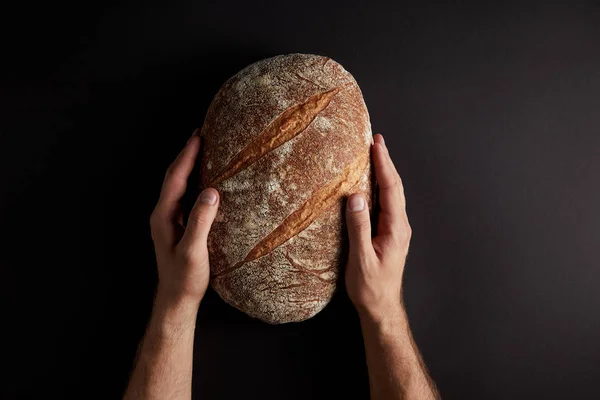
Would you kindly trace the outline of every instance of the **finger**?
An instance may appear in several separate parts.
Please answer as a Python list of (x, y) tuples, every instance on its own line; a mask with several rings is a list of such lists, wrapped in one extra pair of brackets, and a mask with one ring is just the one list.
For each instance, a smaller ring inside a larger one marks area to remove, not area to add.
[(209, 232), (217, 213), (219, 201), (219, 194), (217, 190), (213, 188), (207, 188), (199, 195), (193, 208), (189, 216), (186, 229), (180, 244), (188, 248), (205, 248)]
[[(390, 155), (389, 154), (389, 150), (386, 145), (385, 142), (383, 135), (377, 133), (374, 137), (374, 143), (376, 143), (380, 144), (383, 148), (385, 153), (386, 159), (388, 165), (388, 169), (391, 169), (396, 176), (399, 177), (399, 175), (394, 165)], [(400, 179), (398, 184), (402, 185), (402, 183)], [(402, 186), (401, 189), (403, 189)]]
[(397, 179), (397, 183), (399, 187), (400, 191), (400, 198), (403, 208), (405, 208), (406, 204), (403, 184), (402, 180), (396, 168), (390, 155), (389, 150), (386, 144), (382, 135), (381, 135), (381, 143), (385, 151), (386, 157), (389, 167), (393, 172), (393, 173)]
[(357, 257), (362, 258), (374, 255), (374, 251), (371, 240), (371, 225), (369, 212), (365, 198), (362, 194), (355, 194), (350, 196), (347, 202), (346, 213), (346, 222), (349, 236), (350, 254), (350, 259)]
[(402, 186), (400, 178), (395, 168), (380, 134), (381, 139), (377, 140), (373, 146), (373, 161), (375, 174), (379, 189), (379, 193), (380, 215), (378, 223), (378, 234), (387, 234), (396, 233), (405, 213), (405, 207)]
[(189, 139), (186, 145), (179, 154), (175, 160), (168, 169), (164, 180), (157, 208), (162, 209), (166, 217), (172, 220), (176, 217), (176, 213), (181, 199), (185, 193), (187, 185), (187, 181), (190, 174), (193, 169), (200, 147), (200, 138), (195, 133), (198, 131), (195, 131), (194, 135)]
[(390, 154), (388, 147), (384, 142), (383, 147), (385, 150), (385, 154), (386, 154), (389, 167), (393, 172), (396, 177), (397, 181), (398, 189), (400, 193), (400, 203), (404, 212), (406, 208), (406, 198), (404, 195), (404, 185), (402, 182), (402, 178), (398, 172)]

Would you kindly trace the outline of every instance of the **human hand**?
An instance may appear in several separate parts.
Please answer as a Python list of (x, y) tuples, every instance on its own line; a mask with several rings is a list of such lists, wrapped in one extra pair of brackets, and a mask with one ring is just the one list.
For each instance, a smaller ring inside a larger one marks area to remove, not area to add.
[(196, 130), (176, 159), (167, 170), (158, 202), (150, 218), (151, 231), (157, 259), (159, 280), (157, 297), (166, 297), (177, 300), (189, 300), (199, 304), (207, 289), (210, 277), (207, 238), (218, 209), (219, 197), (217, 190), (210, 188), (205, 189), (198, 197), (189, 215), (186, 228), (183, 224), (183, 211), (181, 207), (181, 200), (186, 190), (188, 178), (194, 166), (200, 147), (201, 140)]
[(346, 216), (350, 243), (349, 257), (345, 277), (348, 294), (359, 313), (361, 319), (379, 323), (402, 315), (402, 300), (401, 296), (403, 272), (412, 231), (407, 218), (402, 182), (394, 166), (382, 136), (378, 134), (374, 138), (372, 153), (375, 174), (379, 187), (379, 199), (381, 210), (379, 215), (377, 236), (372, 238), (369, 212), (363, 194), (354, 194), (348, 198)]

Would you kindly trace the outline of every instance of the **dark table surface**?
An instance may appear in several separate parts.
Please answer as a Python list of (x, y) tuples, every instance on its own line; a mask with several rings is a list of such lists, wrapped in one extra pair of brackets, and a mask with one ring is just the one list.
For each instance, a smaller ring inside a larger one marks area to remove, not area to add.
[[(194, 128), (201, 126), (206, 109), (222, 82), (245, 66), (264, 57), (293, 52), (317, 53), (334, 58), (357, 78), (369, 108), (374, 132), (384, 133), (404, 183), (414, 235), (405, 276), (405, 302), (415, 338), (444, 399), (597, 399), (600, 376), (600, 268), (600, 11), (592, 2), (488, 7), (480, 2), (451, 6), (419, 2), (218, 2), (174, 1), (162, 4), (151, 2), (82, 2), (75, 4), (49, 2), (42, 6), (21, 3), (3, 12), (0, 154), (0, 206), (4, 366), (9, 368), (0, 389), (1, 398), (120, 398), (150, 312), (156, 275), (148, 222), (165, 170)], [(229, 306), (210, 290), (200, 309), (195, 349), (194, 389), (196, 398), (326, 399), (367, 398), (368, 385), (362, 340), (355, 313), (342, 288), (325, 310), (305, 323), (272, 326), (253, 320)]]

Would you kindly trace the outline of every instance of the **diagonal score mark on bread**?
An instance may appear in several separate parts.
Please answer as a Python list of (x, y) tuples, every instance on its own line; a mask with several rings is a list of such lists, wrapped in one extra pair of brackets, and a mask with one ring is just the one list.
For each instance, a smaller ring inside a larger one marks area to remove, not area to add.
[(290, 256), (289, 252), (285, 252), (284, 257), (296, 270), (291, 271), (294, 272), (311, 275), (315, 277), (319, 281), (323, 284), (331, 284), (337, 279), (337, 275), (332, 279), (325, 278), (321, 275), (334, 270), (338, 267), (334, 265), (324, 269), (314, 270), (308, 268), (301, 263), (297, 261)]
[(279, 225), (251, 249), (243, 260), (224, 270), (212, 275), (213, 278), (222, 277), (242, 267), (247, 263), (262, 257), (271, 252), (278, 247), (304, 230), (325, 211), (339, 201), (342, 196), (358, 184), (364, 174), (365, 169), (369, 166), (370, 157), (360, 157), (353, 163), (349, 165), (338, 175), (323, 187), (318, 190), (297, 209), (286, 217)]
[(208, 186), (213, 186), (233, 176), (259, 159), (269, 152), (277, 148), (298, 135), (304, 131), (317, 116), (317, 115), (327, 107), (335, 95), (343, 89), (340, 86), (327, 91), (316, 94), (308, 98), (304, 103), (298, 104), (287, 109), (274, 120), (252, 141), (240, 152), (230, 160), (217, 176)]

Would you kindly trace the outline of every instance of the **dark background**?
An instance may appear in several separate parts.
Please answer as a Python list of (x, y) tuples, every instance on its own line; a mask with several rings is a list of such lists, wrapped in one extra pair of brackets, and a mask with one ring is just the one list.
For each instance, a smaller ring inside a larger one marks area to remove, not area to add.
[[(445, 399), (574, 399), (599, 397), (600, 329), (600, 217), (600, 9), (591, 3), (485, 6), (479, 2), (449, 6), (426, 3), (341, 2), (225, 2), (172, 1), (163, 3), (150, 2), (21, 4), (2, 11), (0, 170), (2, 338), (2, 398), (118, 399), (125, 387), (135, 352), (150, 313), (156, 273), (148, 222), (165, 170), (194, 129), (200, 126), (213, 95), (226, 79), (251, 62), (281, 53), (302, 52), (326, 55), (343, 64), (358, 80), (370, 111), (374, 132), (383, 132), (404, 182), (414, 236), (405, 276), (405, 300), (414, 335), (432, 375)], [(355, 312), (342, 289), (325, 310), (308, 322), (274, 327), (254, 320), (226, 305), (210, 290), (200, 309), (195, 350), (194, 387), (196, 398), (328, 399), (368, 397), (368, 385), (362, 340)]]

